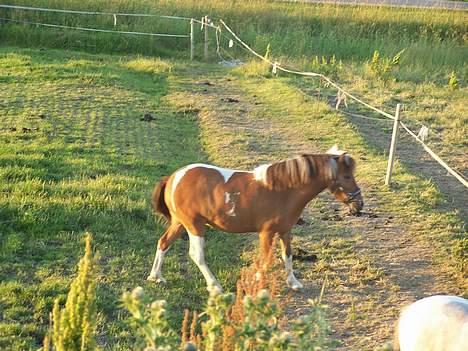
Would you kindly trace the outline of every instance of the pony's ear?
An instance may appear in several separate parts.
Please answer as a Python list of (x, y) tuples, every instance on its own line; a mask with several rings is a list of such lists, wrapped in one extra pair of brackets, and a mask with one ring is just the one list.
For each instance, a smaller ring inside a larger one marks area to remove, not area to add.
[(339, 157), (340, 162), (344, 162), (346, 166), (347, 167), (348, 167), (353, 173), (356, 166), (355, 160), (348, 154), (343, 154), (343, 155)]
[(338, 157), (342, 155), (346, 154), (346, 151), (340, 150), (339, 149), (337, 145), (336, 144), (332, 146), (326, 153), (330, 155)]
[(349, 167), (351, 163), (351, 161), (352, 161), (350, 156), (347, 154), (345, 154), (344, 157), (345, 164)]

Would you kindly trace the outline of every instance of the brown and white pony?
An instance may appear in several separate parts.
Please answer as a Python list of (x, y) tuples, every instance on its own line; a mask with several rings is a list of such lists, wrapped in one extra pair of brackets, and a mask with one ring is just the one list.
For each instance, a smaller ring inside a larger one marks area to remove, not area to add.
[(394, 350), (407, 351), (464, 351), (468, 350), (468, 300), (457, 296), (441, 295), (424, 298), (413, 303), (404, 309), (397, 324), (394, 343)]
[(152, 201), (154, 210), (168, 219), (169, 226), (164, 234), (159, 240), (155, 259), (148, 280), (160, 282), (165, 282), (161, 272), (164, 255), (175, 240), (186, 230), (190, 241), (189, 254), (206, 279), (208, 291), (213, 294), (222, 292), (221, 286), (206, 264), (204, 257), (204, 234), (208, 226), (231, 233), (259, 232), (261, 251), (264, 255), (270, 252), (274, 236), (279, 235), (282, 248), (282, 255), (287, 273), (287, 284), (294, 290), (301, 289), (302, 285), (294, 275), (292, 266), (291, 237), (290, 230), (297, 222), (305, 206), (323, 190), (329, 189), (336, 199), (348, 205), (352, 213), (358, 213), (363, 207), (361, 192), (354, 179), (355, 161), (347, 154), (334, 147), (325, 154), (306, 154), (290, 159), (258, 167), (252, 171), (241, 171), (222, 168), (204, 164), (192, 164), (178, 170), (170, 176), (162, 179), (156, 186), (153, 192)]

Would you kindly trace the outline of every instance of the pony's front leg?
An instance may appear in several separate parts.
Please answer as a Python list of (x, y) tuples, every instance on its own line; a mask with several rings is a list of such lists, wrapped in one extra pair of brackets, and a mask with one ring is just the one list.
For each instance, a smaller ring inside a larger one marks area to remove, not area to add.
[(286, 279), (287, 284), (291, 289), (295, 290), (299, 290), (303, 288), (303, 286), (297, 279), (294, 274), (293, 269), (292, 262), (291, 239), (291, 234), (290, 232), (280, 235), (280, 239), (282, 248), (282, 258), (284, 262), (287, 275), (287, 281)]
[(208, 267), (205, 261), (204, 252), (204, 246), (205, 240), (202, 233), (192, 234), (189, 230), (188, 232), (190, 243), (189, 255), (194, 262), (198, 267), (203, 275), (206, 281), (207, 285), (207, 289), (211, 295), (217, 295), (223, 293), (222, 287)]

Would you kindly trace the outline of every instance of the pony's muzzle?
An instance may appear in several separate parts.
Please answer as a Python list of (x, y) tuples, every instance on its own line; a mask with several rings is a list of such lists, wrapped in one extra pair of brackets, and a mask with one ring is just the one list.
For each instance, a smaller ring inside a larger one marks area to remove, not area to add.
[(359, 196), (348, 203), (349, 210), (351, 214), (356, 215), (360, 213), (364, 205), (364, 202), (361, 196)]

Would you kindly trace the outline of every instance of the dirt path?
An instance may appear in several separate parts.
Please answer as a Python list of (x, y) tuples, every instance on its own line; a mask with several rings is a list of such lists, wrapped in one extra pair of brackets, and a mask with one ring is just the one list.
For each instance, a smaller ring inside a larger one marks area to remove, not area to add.
[[(292, 296), (286, 312), (291, 319), (300, 316), (308, 307), (308, 299), (317, 297), (324, 279), (327, 285), (324, 301), (329, 307), (329, 319), (332, 329), (332, 337), (339, 341), (336, 350), (371, 350), (387, 341), (391, 340), (394, 322), (401, 307), (415, 299), (439, 293), (455, 293), (459, 292), (444, 272), (432, 265), (432, 250), (406, 231), (408, 225), (404, 220), (382, 210), (375, 190), (366, 184), (362, 184), (367, 209), (361, 217), (352, 217), (345, 214), (340, 206), (327, 194), (322, 194), (307, 207), (304, 213), (305, 225), (294, 228), (295, 267), (305, 287), (303, 291)], [(242, 87), (234, 78), (220, 74), (207, 76), (206, 72), (194, 70), (184, 81), (174, 82), (173, 87), (177, 91), (168, 98), (181, 109), (198, 113), (202, 136), (209, 135), (211, 141), (204, 145), (216, 164), (247, 169), (259, 164), (292, 156), (304, 151), (310, 152), (323, 151), (323, 147), (307, 137), (301, 126), (287, 119), (273, 119), (268, 115), (274, 107), (266, 103), (261, 91), (252, 94), (256, 86)], [(317, 255), (316, 262), (300, 261), (304, 253)]]
[[(415, 174), (420, 174), (433, 181), (444, 195), (447, 201), (446, 207), (458, 210), (461, 217), (466, 222), (468, 218), (468, 208), (465, 203), (468, 203), (468, 190), (457, 179), (452, 176), (441, 166), (409, 135), (400, 127), (400, 132), (399, 141), (397, 147), (397, 158)], [(349, 121), (355, 125), (359, 132), (368, 140), (369, 144), (387, 152), (391, 138), (389, 132), (385, 132), (380, 128), (381, 126), (359, 118), (348, 116)], [(357, 111), (347, 110), (349, 112), (355, 112)], [(376, 122), (380, 124), (383, 122)]]

